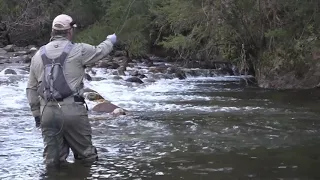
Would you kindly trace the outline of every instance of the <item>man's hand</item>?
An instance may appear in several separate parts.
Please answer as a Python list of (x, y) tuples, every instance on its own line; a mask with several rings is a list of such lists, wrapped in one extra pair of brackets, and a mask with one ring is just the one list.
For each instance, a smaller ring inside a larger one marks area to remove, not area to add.
[(110, 35), (107, 36), (107, 40), (108, 39), (113, 43), (111, 44), (115, 44), (117, 40), (117, 38), (115, 34), (115, 33), (111, 35)]
[(40, 122), (41, 120), (39, 116), (35, 117), (35, 123), (36, 127), (40, 127)]

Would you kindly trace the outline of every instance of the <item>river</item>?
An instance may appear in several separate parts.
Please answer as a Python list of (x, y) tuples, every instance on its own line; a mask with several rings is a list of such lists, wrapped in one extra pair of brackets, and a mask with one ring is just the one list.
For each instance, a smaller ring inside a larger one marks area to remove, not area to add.
[(130, 111), (130, 115), (112, 118), (107, 116), (105, 120), (92, 120), (93, 143), (98, 147), (99, 161), (88, 167), (74, 162), (71, 153), (68, 159), (70, 163), (58, 171), (48, 170), (44, 166), (42, 156), (43, 145), (40, 130), (35, 128), (34, 120), (31, 115), (25, 94), (28, 75), (28, 71), (20, 70), (15, 66), (18, 75), (4, 75), (3, 70), (0, 74), (0, 113), (1, 117), (0, 130), (0, 180), (20, 180), (35, 179), (58, 180), (103, 179), (165, 179), (169, 180), (182, 179), (190, 180), (197, 179), (289, 179), (320, 179), (319, 169), (320, 165), (319, 153), (320, 147), (320, 124), (319, 117), (320, 109), (319, 90), (289, 91), (281, 91), (261, 89), (254, 86), (246, 86), (239, 81), (240, 77), (234, 76), (188, 76), (186, 80), (172, 79), (156, 79), (156, 82), (147, 82), (143, 84), (134, 84), (115, 79), (108, 72), (101, 70), (91, 76), (99, 80), (85, 81), (86, 86), (96, 90), (113, 103)]

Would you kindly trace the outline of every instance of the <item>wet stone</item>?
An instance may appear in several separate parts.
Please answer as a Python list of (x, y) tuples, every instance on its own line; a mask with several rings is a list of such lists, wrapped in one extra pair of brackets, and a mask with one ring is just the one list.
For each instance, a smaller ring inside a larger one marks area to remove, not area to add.
[(4, 72), (4, 74), (11, 74), (16, 75), (17, 73), (17, 72), (11, 69), (6, 69)]
[(125, 80), (125, 81), (129, 82), (133, 82), (141, 84), (144, 83), (140, 78), (136, 77), (130, 77)]

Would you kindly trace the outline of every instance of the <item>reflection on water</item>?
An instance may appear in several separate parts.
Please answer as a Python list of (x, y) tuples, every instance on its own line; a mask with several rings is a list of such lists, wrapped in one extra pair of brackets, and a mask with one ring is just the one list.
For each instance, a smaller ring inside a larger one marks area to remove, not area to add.
[[(71, 180), (86, 179), (198, 179), (320, 179), (318, 171), (320, 163), (319, 154), (320, 143), (319, 138), (319, 91), (280, 91), (264, 90), (253, 87), (243, 87), (235, 77), (191, 78), (184, 80), (160, 80), (156, 82), (142, 85), (128, 85), (123, 82), (117, 82), (107, 78), (103, 81), (86, 83), (86, 85), (93, 88), (101, 93), (112, 102), (131, 111), (132, 115), (113, 118), (109, 117), (98, 121), (92, 121), (93, 133), (93, 141), (99, 152), (99, 161), (89, 165), (84, 165), (73, 161), (71, 153), (69, 158), (70, 164), (65, 164), (59, 169), (46, 169), (42, 162), (42, 155), (43, 145), (40, 131), (34, 128), (34, 122), (30, 114), (24, 92), (27, 76), (25, 75), (9, 83), (0, 85), (0, 108), (1, 112), (0, 135), (0, 179), (8, 180), (15, 179)], [(104, 74), (96, 74), (102, 78)], [(7, 77), (1, 77), (5, 82)]]

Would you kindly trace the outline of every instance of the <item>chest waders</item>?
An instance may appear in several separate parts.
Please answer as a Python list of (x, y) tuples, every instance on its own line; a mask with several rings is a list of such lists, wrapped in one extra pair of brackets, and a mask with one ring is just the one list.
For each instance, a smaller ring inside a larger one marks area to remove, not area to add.
[[(68, 113), (64, 114), (64, 112), (69, 111), (67, 106), (75, 107), (75, 110), (82, 110), (82, 106), (78, 104), (68, 103), (64, 106), (60, 106), (59, 102), (64, 101), (65, 98), (73, 98), (73, 102), (80, 102), (85, 103), (84, 99), (76, 90), (72, 91), (68, 83), (64, 74), (65, 62), (73, 46), (72, 42), (68, 42), (59, 57), (51, 59), (47, 56), (45, 46), (41, 47), (40, 52), (44, 67), (42, 81), (39, 85), (38, 93), (46, 101), (42, 111), (41, 116), (42, 133), (44, 138), (45, 146), (44, 152), (49, 162), (56, 162), (55, 165), (60, 165), (60, 157), (69, 154), (69, 147), (76, 147), (77, 153), (85, 154), (88, 147), (82, 147), (88, 144), (93, 144), (86, 138), (87, 134), (80, 134), (84, 131), (88, 131), (88, 127), (90, 127), (89, 121), (86, 120), (86, 116), (83, 117), (79, 116), (76, 118)], [(69, 129), (68, 123), (77, 123), (78, 119), (80, 124), (75, 124), (76, 129), (71, 128)], [(49, 102), (53, 102), (53, 106), (45, 111), (46, 106)], [(81, 113), (75, 112), (76, 116)], [(80, 155), (74, 154), (75, 158)], [(75, 135), (71, 135), (70, 133), (76, 133)], [(75, 119), (74, 121), (70, 121), (70, 119)], [(72, 146), (68, 143), (73, 143), (73, 146)], [(81, 124), (85, 124), (85, 126), (81, 125)], [(68, 139), (68, 142), (64, 142)], [(68, 152), (65, 152), (66, 148)]]
[[(61, 110), (61, 105), (60, 107), (59, 101), (64, 101), (62, 100), (74, 94), (66, 80), (64, 73), (64, 65), (67, 57), (71, 50), (73, 46), (72, 42), (68, 42), (64, 48), (62, 53), (58, 58), (51, 59), (47, 56), (45, 46), (42, 46), (40, 49), (41, 56), (44, 68), (44, 72), (42, 81), (40, 82), (40, 86), (38, 90), (39, 95), (45, 100), (46, 104), (45, 104), (41, 114), (41, 118), (42, 120), (42, 115), (48, 103), (48, 102), (52, 101), (57, 102), (60, 110)], [(60, 126), (57, 121), (52, 121), (53, 127), (57, 127), (59, 130), (51, 135), (47, 135), (54, 138), (55, 146), (57, 149), (55, 156), (56, 161), (59, 160), (59, 147), (57, 137), (57, 135), (61, 133), (63, 129), (64, 121)]]

